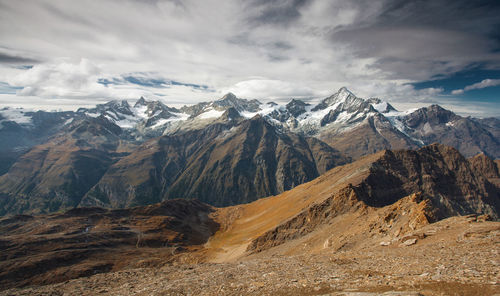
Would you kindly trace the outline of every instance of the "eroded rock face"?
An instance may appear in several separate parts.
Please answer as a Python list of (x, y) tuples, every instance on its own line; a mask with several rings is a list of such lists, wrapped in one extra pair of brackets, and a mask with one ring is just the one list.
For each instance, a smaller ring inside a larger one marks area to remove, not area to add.
[[(472, 214), (477, 215), (484, 214), (498, 221), (500, 210), (500, 191), (484, 176), (494, 172), (493, 161), (480, 155), (475, 161), (479, 164), (475, 167), (455, 149), (444, 145), (434, 144), (415, 151), (410, 150), (386, 151), (369, 164), (368, 173), (355, 184), (350, 184), (319, 203), (313, 204), (289, 219), (252, 240), (247, 249), (250, 252), (260, 252), (305, 236), (332, 222), (334, 218), (342, 216), (345, 220), (357, 215), (369, 217), (372, 211), (383, 213), (382, 220), (391, 226), (384, 229), (384, 222), (376, 221), (358, 231), (367, 233), (376, 228), (385, 233), (398, 236), (426, 225), (451, 216)], [(361, 224), (366, 223), (361, 220), (355, 223)], [(350, 165), (356, 166), (356, 162)]]
[(500, 178), (500, 175), (498, 166), (496, 162), (487, 156), (483, 153), (482, 153), (468, 159), (471, 165), (472, 169), (473, 169), (477, 172), (482, 173), (485, 177), (490, 178)]
[(500, 211), (499, 189), (488, 181), (484, 174), (471, 167), (470, 163), (454, 148), (438, 144), (433, 144), (414, 151), (408, 150), (388, 151), (377, 161), (371, 167), (371, 174), (358, 188), (358, 194), (365, 203), (372, 206), (384, 206), (392, 203), (404, 196), (417, 192), (421, 192), (430, 198), (435, 206), (439, 208), (441, 217), (479, 213), (489, 214), (498, 219)]

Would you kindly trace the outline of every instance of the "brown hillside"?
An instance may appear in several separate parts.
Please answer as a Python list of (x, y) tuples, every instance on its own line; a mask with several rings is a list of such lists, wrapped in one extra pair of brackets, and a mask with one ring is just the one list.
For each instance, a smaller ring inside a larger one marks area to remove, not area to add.
[[(405, 150), (380, 152), (363, 158), (353, 163), (332, 169), (313, 181), (299, 186), (292, 190), (276, 196), (260, 200), (253, 203), (219, 210), (214, 218), (222, 227), (206, 244), (214, 253), (213, 261), (234, 259), (249, 253), (263, 250), (306, 235), (323, 226), (332, 223), (333, 219), (342, 215), (349, 217), (361, 216), (362, 221), (369, 218), (363, 216), (367, 213), (377, 213), (377, 217), (406, 197), (412, 208), (421, 209), (416, 215), (419, 222), (406, 219), (402, 229), (414, 228), (410, 224), (429, 223), (455, 215), (478, 214), (487, 214), (494, 219), (498, 219), (500, 210), (499, 199), (499, 192), (487, 179), (483, 174), (471, 168), (468, 161), (453, 148), (437, 144), (423, 147), (417, 151)], [(394, 217), (403, 215), (401, 210), (395, 210)], [(346, 234), (351, 230), (345, 228)]]
[(212, 205), (223, 206), (247, 203), (262, 197), (277, 194), (311, 180), (335, 166), (346, 163), (347, 159), (325, 143), (313, 138), (306, 138), (298, 135), (281, 133), (278, 129), (257, 115), (255, 118), (241, 122), (217, 123), (200, 130), (196, 130), (174, 135), (163, 136), (145, 143), (130, 155), (113, 164), (99, 182), (83, 199), (82, 204), (86, 206), (93, 205), (109, 207), (124, 207), (157, 202), (173, 198), (194, 198)]
[(122, 132), (120, 128), (103, 117), (98, 117), (78, 121), (72, 124), (65, 130), (44, 144), (36, 146), (18, 159), (5, 175), (0, 176), (0, 215), (22, 213), (42, 213), (53, 212), (74, 207), (78, 205), (85, 194), (101, 177), (120, 154), (130, 149), (131, 144), (121, 140), (118, 135)]
[(218, 228), (218, 224), (211, 220), (207, 215), (215, 209), (197, 201), (173, 200), (159, 204), (121, 210), (107, 210), (100, 208), (78, 208), (59, 214), (37, 216), (21, 215), (0, 219), (0, 287), (5, 288), (29, 285), (39, 285), (59, 282), (74, 278), (136, 266), (136, 267), (153, 265), (173, 260), (177, 254), (198, 249)]

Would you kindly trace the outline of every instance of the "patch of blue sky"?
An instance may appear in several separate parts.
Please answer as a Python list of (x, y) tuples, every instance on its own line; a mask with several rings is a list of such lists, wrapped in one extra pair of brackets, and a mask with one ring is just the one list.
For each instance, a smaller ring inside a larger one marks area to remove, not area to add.
[(492, 86), (481, 88), (466, 90), (460, 94), (452, 94), (452, 91), (464, 89), (468, 86), (478, 83), (486, 79), (500, 79), (500, 70), (492, 69), (485, 69), (477, 67), (455, 73), (446, 77), (435, 77), (436, 79), (411, 84), (417, 89), (434, 88), (442, 88), (443, 92), (442, 95), (447, 96), (452, 96), (462, 100), (471, 101), (482, 101), (500, 103), (500, 85)]
[(12, 86), (5, 82), (1, 82), (0, 80), (0, 94), (16, 94), (19, 89), (20, 91), (23, 87)]
[(199, 90), (210, 91), (208, 86), (206, 85), (179, 82), (179, 81), (165, 79), (159, 78), (153, 78), (141, 76), (126, 75), (119, 78), (111, 78), (113, 79), (102, 78), (98, 79), (98, 83), (106, 86), (111, 85), (119, 85), (132, 84), (141, 86), (145, 87), (158, 88), (168, 88), (173, 85), (174, 86), (183, 86)]

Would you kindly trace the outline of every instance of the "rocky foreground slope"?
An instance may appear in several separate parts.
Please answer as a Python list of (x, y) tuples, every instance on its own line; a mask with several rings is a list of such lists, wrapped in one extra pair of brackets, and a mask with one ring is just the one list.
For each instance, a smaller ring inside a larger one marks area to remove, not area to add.
[[(4, 291), (6, 295), (13, 293), (29, 295), (44, 293), (68, 294), (89, 293), (156, 295), (201, 294), (318, 294), (360, 291), (370, 292), (405, 291), (403, 295), (476, 294), (492, 295), (500, 292), (498, 278), (498, 246), (500, 242), (500, 222), (490, 221), (499, 219), (500, 189), (490, 181), (498, 177), (496, 163), (483, 156), (467, 160), (453, 148), (433, 144), (417, 151), (383, 151), (331, 170), (312, 181), (278, 195), (258, 200), (249, 204), (223, 208), (213, 208), (202, 204), (177, 201), (127, 210), (80, 209), (70, 213), (36, 217), (20, 216), (0, 220), (3, 234), (1, 247), (3, 256), (0, 279), (5, 287), (55, 283), (65, 279), (98, 273), (102, 274), (53, 285)], [(51, 258), (65, 255), (62, 265), (50, 267)], [(23, 276), (24, 263), (34, 271)], [(79, 230), (75, 232), (61, 224), (70, 225), (75, 224)], [(97, 262), (107, 262), (106, 268), (100, 268)], [(95, 250), (93, 254), (81, 254), (85, 250)], [(105, 244), (105, 237), (116, 243)], [(83, 271), (74, 274), (70, 270)]]

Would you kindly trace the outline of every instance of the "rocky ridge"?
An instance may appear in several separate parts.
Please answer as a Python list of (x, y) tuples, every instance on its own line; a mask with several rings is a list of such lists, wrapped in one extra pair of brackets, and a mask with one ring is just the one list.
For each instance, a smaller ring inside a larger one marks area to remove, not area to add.
[[(455, 147), (468, 158), (482, 152), (493, 158), (500, 158), (498, 137), (500, 124), (497, 118), (478, 119), (461, 117), (436, 105), (412, 111), (399, 112), (388, 103), (377, 98), (361, 99), (345, 88), (341, 88), (337, 92), (314, 105), (295, 99), (282, 106), (272, 102), (262, 103), (257, 100), (249, 100), (241, 99), (230, 93), (217, 100), (199, 103), (195, 105), (178, 108), (169, 107), (160, 101), (148, 101), (142, 97), (132, 106), (126, 101), (114, 101), (98, 105), (94, 108), (81, 108), (74, 112), (27, 112), (18, 109), (6, 108), (0, 110), (1, 122), (0, 137), (4, 131), (6, 136), (12, 125), (35, 136), (33, 130), (42, 125), (47, 132), (38, 142), (55, 133), (70, 121), (87, 117), (103, 116), (123, 129), (122, 137), (141, 142), (157, 136), (182, 132), (202, 128), (218, 120), (229, 109), (234, 109), (240, 117), (251, 118), (258, 114), (284, 130), (315, 137), (324, 141), (353, 158), (385, 149), (415, 148), (437, 142)], [(6, 151), (12, 151), (21, 147), (25, 149), (37, 144), (36, 142), (12, 143)], [(366, 135), (364, 139), (356, 138), (348, 144), (341, 144), (359, 133)]]
[[(469, 162), (453, 148), (440, 145), (431, 145), (416, 151), (406, 150), (381, 152), (361, 159), (351, 164), (333, 169), (311, 182), (297, 187), (293, 190), (276, 197), (261, 200), (232, 210), (238, 212), (236, 221), (229, 219), (230, 223), (239, 227), (228, 227), (227, 233), (218, 233), (208, 241), (219, 247), (219, 239), (223, 241), (228, 254), (237, 250), (241, 256), (247, 252), (259, 252), (283, 244), (293, 244), (286, 249), (294, 252), (293, 241), (307, 237), (309, 248), (323, 248), (322, 243), (331, 235), (333, 224), (346, 231), (341, 235), (354, 237), (353, 225), (359, 225), (364, 235), (376, 229), (384, 236), (389, 235), (388, 230), (399, 237), (422, 226), (451, 216), (473, 214), (484, 214), (491, 219), (498, 220), (500, 212), (500, 188), (489, 182), (482, 172), (470, 166)], [(252, 223), (257, 215), (260, 219), (274, 221), (258, 229)], [(367, 215), (376, 214), (376, 218), (369, 225)], [(223, 214), (219, 223), (223, 226), (226, 219)], [(225, 236), (232, 238), (226, 242)]]

